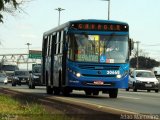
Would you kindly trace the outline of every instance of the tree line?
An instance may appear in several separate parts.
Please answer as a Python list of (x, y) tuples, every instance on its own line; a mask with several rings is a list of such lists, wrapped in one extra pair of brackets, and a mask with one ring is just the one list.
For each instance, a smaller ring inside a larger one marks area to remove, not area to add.
[[(139, 56), (138, 57), (138, 68), (141, 69), (153, 69), (151, 68), (160, 66), (160, 62), (159, 62), (154, 59), (149, 58), (151, 57)], [(130, 59), (130, 67), (135, 68), (137, 67), (137, 57), (134, 57)]]

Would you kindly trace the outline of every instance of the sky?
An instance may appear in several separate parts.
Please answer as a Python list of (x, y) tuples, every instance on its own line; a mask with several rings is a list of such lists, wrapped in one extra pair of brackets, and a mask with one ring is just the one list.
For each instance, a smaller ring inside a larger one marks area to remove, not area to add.
[[(24, 53), (27, 53), (27, 47), (26, 43), (30, 43), (33, 44), (28, 47), (32, 50), (41, 50), (43, 33), (48, 30), (57, 26), (58, 24), (58, 13), (55, 9), (59, 7), (66, 9), (61, 12), (61, 24), (71, 20), (86, 19), (108, 19), (108, 2), (100, 0), (30, 0), (30, 2), (25, 2), (21, 7), (24, 11), (17, 11), (14, 15), (3, 13), (4, 17), (4, 24), (0, 23), (0, 54)], [(160, 13), (159, 15), (160, 7), (160, 0), (110, 0), (110, 19), (113, 20), (123, 21), (128, 23), (130, 27), (130, 37), (135, 41), (140, 41), (139, 48), (145, 52), (147, 56), (160, 61), (160, 37), (159, 39), (160, 31)]]

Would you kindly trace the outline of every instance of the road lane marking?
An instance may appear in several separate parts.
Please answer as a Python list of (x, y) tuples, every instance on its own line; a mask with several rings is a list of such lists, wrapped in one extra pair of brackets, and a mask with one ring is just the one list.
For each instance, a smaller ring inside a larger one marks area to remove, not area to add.
[[(129, 114), (140, 114), (135, 112), (134, 112), (121, 109), (110, 107), (112, 106), (103, 106), (99, 104), (91, 103), (86, 103), (86, 101), (82, 100), (77, 100), (73, 98), (69, 98), (57, 97), (51, 98), (53, 97), (49, 97), (47, 98), (54, 99), (56, 98), (58, 100), (63, 100), (65, 102), (69, 101), (67, 102), (72, 103), (76, 103), (74, 104), (79, 103), (84, 106), (89, 105), (99, 109), (102, 110), (102, 109), (106, 111), (107, 109), (107, 112), (113, 111), (117, 112), (115, 113), (124, 114), (122, 113)], [(109, 108), (109, 111), (108, 110)]]
[(131, 97), (125, 96), (117, 96), (120, 98), (130, 99), (134, 99), (138, 100), (142, 98)]

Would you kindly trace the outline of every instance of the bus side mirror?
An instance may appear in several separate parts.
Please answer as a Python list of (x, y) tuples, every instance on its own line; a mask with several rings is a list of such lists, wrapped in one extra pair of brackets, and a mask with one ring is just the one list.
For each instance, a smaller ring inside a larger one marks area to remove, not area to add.
[(68, 51), (68, 43), (66, 41), (64, 44), (64, 51)]
[(134, 48), (134, 43), (133, 39), (130, 39), (130, 49), (133, 50)]
[(63, 41), (64, 49), (62, 50), (67, 51), (68, 51), (68, 41), (67, 43), (68, 39), (68, 34), (66, 37), (67, 31), (64, 31), (63, 37)]
[(129, 39), (129, 43), (130, 53), (131, 55), (131, 51), (134, 49), (134, 43), (133, 39)]

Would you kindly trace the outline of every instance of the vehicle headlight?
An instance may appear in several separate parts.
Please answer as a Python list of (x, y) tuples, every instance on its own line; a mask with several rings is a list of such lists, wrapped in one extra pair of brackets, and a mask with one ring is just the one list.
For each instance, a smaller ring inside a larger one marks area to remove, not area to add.
[(115, 78), (119, 78), (119, 79), (123, 76), (119, 74), (115, 76), (117, 77)]
[(80, 73), (76, 73), (76, 76), (79, 77), (82, 75)]
[(136, 83), (142, 83), (140, 80), (136, 80)]
[(4, 81), (4, 83), (7, 83), (8, 81), (7, 77)]
[(14, 77), (14, 79), (19, 80), (19, 78), (18, 77)]
[(160, 83), (157, 81), (153, 83), (158, 84)]
[(34, 79), (38, 79), (40, 77), (38, 76), (33, 76)]

